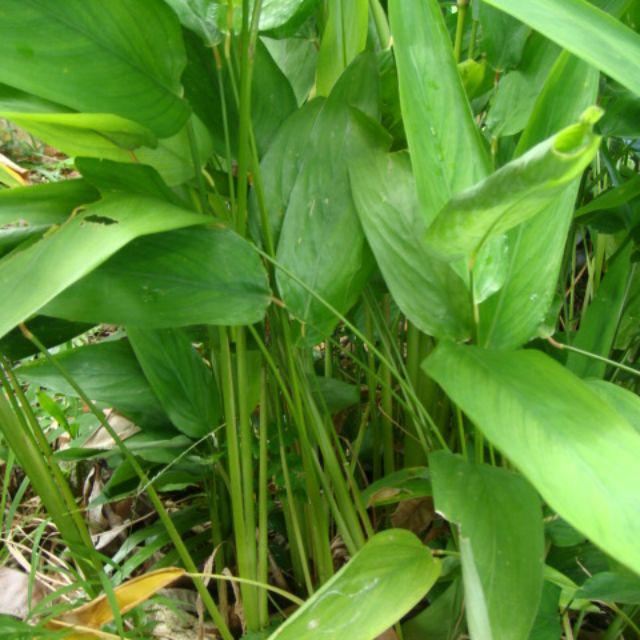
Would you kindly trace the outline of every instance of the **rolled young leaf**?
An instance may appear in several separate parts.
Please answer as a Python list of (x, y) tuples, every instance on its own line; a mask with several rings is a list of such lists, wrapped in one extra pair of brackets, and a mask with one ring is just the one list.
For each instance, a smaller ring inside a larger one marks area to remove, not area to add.
[(550, 357), (533, 350), (508, 352), (442, 342), (423, 364), (427, 373), (437, 381), (451, 398), (478, 426), (490, 442), (507, 456), (531, 482), (550, 506), (572, 525), (622, 564), (640, 573), (640, 549), (637, 543), (640, 532), (640, 497), (636, 489), (640, 484), (640, 436), (624, 417), (594, 393), (589, 386)]
[(596, 154), (601, 138), (593, 132), (593, 126), (603, 113), (598, 107), (586, 110), (579, 123), (566, 128), (547, 140), (537, 145), (524, 155), (509, 163), (477, 185), (454, 196), (440, 212), (426, 233), (427, 243), (432, 251), (443, 258), (450, 260), (470, 255), (473, 260), (484, 242), (490, 237), (503, 233), (534, 216), (556, 199), (573, 179), (580, 175)]
[(430, 550), (421, 543), (415, 535), (406, 530), (392, 529), (377, 534), (337, 573), (327, 582), (270, 636), (268, 640), (333, 640), (340, 638), (355, 640), (373, 640), (396, 622), (424, 597), (440, 575), (440, 562), (432, 557)]
[(436, 509), (448, 520), (459, 525), (459, 536), (466, 601), (466, 613), (471, 635), (475, 638), (508, 638), (512, 640), (528, 640), (537, 613), (543, 587), (544, 543), (542, 512), (538, 495), (524, 479), (506, 470), (467, 462), (461, 457), (440, 450), (430, 455), (429, 459)]

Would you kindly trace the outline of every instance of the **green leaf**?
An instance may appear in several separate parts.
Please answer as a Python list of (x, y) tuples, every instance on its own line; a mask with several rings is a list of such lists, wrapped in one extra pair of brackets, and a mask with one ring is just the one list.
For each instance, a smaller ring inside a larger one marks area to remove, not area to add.
[(591, 379), (585, 381), (591, 389), (607, 403), (626, 419), (636, 431), (640, 434), (640, 397), (635, 393), (616, 384), (603, 380), (595, 379)]
[(537, 99), (550, 73), (554, 63), (561, 51), (556, 45), (537, 33), (533, 33), (528, 40), (524, 50), (522, 60), (518, 68), (508, 73), (500, 80), (487, 117), (487, 126), (494, 136), (509, 136), (518, 133), (524, 129), (534, 108)]
[(266, 273), (258, 255), (248, 242), (227, 228), (215, 227), (183, 230), (156, 234), (133, 241), (98, 268), (52, 300), (44, 309), (46, 314), (67, 319), (141, 326), (154, 329), (204, 324), (238, 325), (260, 322), (271, 300)]
[(517, 66), (521, 59), (526, 42), (531, 30), (525, 25), (506, 14), (493, 8), (484, 2), (479, 0), (479, 20), (482, 31), (482, 45), (487, 56), (488, 61), (494, 69), (500, 71)]
[[(355, 303), (371, 271), (372, 261), (351, 195), (348, 170), (355, 161), (389, 145), (387, 134), (368, 115), (377, 113), (377, 74), (374, 55), (362, 54), (342, 76), (329, 97), (323, 104), (306, 141), (306, 149), (288, 199), (276, 254), (277, 261), (309, 287), (343, 313)], [(281, 271), (277, 271), (276, 278), (281, 295), (290, 313), (321, 335), (329, 334), (338, 320), (303, 287)], [(266, 201), (268, 211), (278, 212), (278, 204)]]
[(220, 400), (218, 390), (211, 371), (194, 349), (188, 336), (184, 330), (176, 329), (152, 330), (128, 326), (127, 333), (133, 349), (145, 375), (165, 411), (173, 423), (180, 431), (193, 438), (200, 438), (208, 434), (216, 427), (220, 413)]
[(365, 47), (367, 41), (368, 27), (368, 13), (369, 7), (368, 0), (329, 0), (327, 4), (328, 8), (327, 18), (323, 33), (318, 56), (316, 89), (318, 95), (329, 96), (336, 82), (343, 72)]
[(153, 0), (111, 0), (105, 3), (100, 0), (5, 0), (0, 9), (0, 58), (4, 61), (0, 70), (0, 81), (24, 91), (87, 113), (112, 113), (140, 123), (161, 137), (169, 136), (181, 128), (188, 116), (188, 107), (180, 98), (180, 76), (186, 61), (178, 21), (167, 6)]
[(640, 193), (640, 176), (636, 175), (631, 178), (620, 185), (606, 191), (595, 198), (592, 201), (576, 210), (575, 214), (575, 218), (579, 218), (594, 213), (616, 209), (637, 197)]
[(427, 334), (458, 339), (469, 337), (471, 333), (471, 316), (469, 294), (462, 280), (448, 264), (433, 257), (423, 240), (426, 234), (426, 226), (420, 213), (409, 158), (406, 153), (390, 154), (375, 153), (369, 156), (366, 162), (355, 163), (350, 169), (353, 197), (365, 234), (389, 289), (401, 310), (414, 325)]
[(389, 474), (372, 483), (360, 494), (363, 505), (367, 508), (392, 504), (396, 504), (402, 501), (425, 497), (432, 495), (432, 487), (428, 469), (424, 467), (410, 467)]
[[(147, 381), (130, 345), (127, 340), (111, 340), (95, 344), (62, 351), (53, 356), (71, 375), (83, 390), (92, 400), (104, 403), (116, 409), (141, 426), (152, 426), (168, 425), (168, 420), (161, 408), (158, 398)], [(48, 360), (40, 359), (18, 367), (16, 373), (20, 379), (33, 384), (45, 387), (55, 392), (76, 397), (76, 393), (59, 371)]]
[(373, 640), (396, 622), (423, 598), (440, 574), (440, 563), (432, 558), (431, 553), (413, 534), (405, 530), (391, 529), (377, 534), (336, 574), (329, 580), (270, 636), (269, 640), (295, 640), (348, 638), (352, 640)]
[(137, 123), (113, 114), (67, 113), (25, 113), (0, 111), (0, 116), (9, 120), (55, 148), (70, 156), (80, 155), (104, 158), (122, 162), (131, 161), (131, 150), (144, 145), (151, 147), (157, 146), (157, 139), (149, 130)]
[(402, 112), (422, 213), (428, 225), (452, 195), (477, 183), (490, 173), (490, 162), (479, 131), (475, 123), (454, 58), (450, 39), (437, 0), (389, 0), (389, 11), (398, 71)]
[(559, 602), (561, 591), (559, 587), (549, 582), (545, 581), (542, 593), (542, 597), (536, 619), (529, 640), (559, 640), (562, 635), (562, 628), (559, 610)]
[(0, 190), (0, 225), (5, 225), (21, 222), (25, 222), (31, 225), (47, 225), (63, 223), (76, 207), (96, 201), (99, 197), (99, 193), (89, 184), (83, 180), (66, 180), (60, 182)]
[(84, 213), (73, 218), (31, 247), (11, 256), (0, 263), (0, 296), (3, 300), (3, 306), (0, 312), (0, 337), (34, 313), (66, 288), (85, 275), (130, 241), (139, 236), (208, 222), (210, 218), (169, 205), (159, 200), (130, 196), (115, 196), (90, 206)]
[(636, 489), (640, 480), (640, 436), (624, 418), (596, 395), (585, 383), (548, 356), (533, 350), (510, 352), (441, 343), (425, 363), (426, 372), (437, 381), (451, 398), (478, 426), (490, 442), (512, 461), (537, 489), (548, 504), (573, 526), (623, 564), (640, 573), (640, 552), (637, 541), (640, 530), (640, 501)]
[(535, 492), (523, 478), (505, 470), (467, 462), (461, 457), (443, 451), (430, 454), (429, 459), (436, 508), (446, 519), (459, 525), (459, 536), (466, 601), (466, 614), (471, 636), (479, 638), (506, 638), (527, 640), (535, 619), (542, 592), (543, 578), (544, 538), (540, 502)]
[[(81, 323), (64, 321), (43, 316), (37, 316), (27, 320), (28, 329), (48, 348), (60, 345), (86, 332), (95, 325), (88, 323)], [(12, 360), (19, 360), (38, 353), (38, 349), (30, 341), (25, 338), (20, 329), (16, 328), (7, 334), (4, 338), (0, 339), (0, 352)]]
[(613, 572), (602, 572), (589, 577), (584, 583), (576, 595), (579, 597), (594, 601), (601, 601), (613, 603), (636, 605), (640, 604), (640, 578), (636, 576)]
[(460, 637), (461, 627), (463, 623), (462, 609), (463, 601), (463, 589), (460, 580), (455, 580), (445, 592), (431, 602), (428, 607), (406, 622), (402, 626), (404, 640), (456, 640)]
[(76, 167), (86, 181), (100, 191), (103, 196), (112, 193), (126, 193), (161, 198), (170, 203), (179, 206), (185, 205), (176, 194), (168, 187), (159, 174), (153, 167), (141, 164), (126, 164), (103, 159), (85, 158), (77, 158), (75, 162)]
[(640, 36), (622, 23), (598, 8), (583, 0), (539, 0), (534, 3), (517, 0), (483, 0), (489, 4), (515, 17), (574, 54), (613, 78), (637, 94), (640, 94)]
[[(577, 177), (573, 184), (543, 211), (508, 234), (508, 276), (499, 292), (485, 301), (480, 308), (480, 342), (495, 348), (511, 348), (519, 346), (534, 337), (545, 319), (554, 295), (579, 185)], [(569, 54), (561, 54), (546, 82), (525, 130), (520, 138), (516, 153), (516, 157), (578, 119), (581, 113), (596, 100), (599, 73)]]
[[(631, 279), (636, 267), (630, 261), (633, 246), (630, 242), (626, 247), (620, 250), (609, 263), (606, 273), (598, 288), (596, 295), (587, 309), (582, 315), (578, 332), (573, 341), (572, 346), (605, 358), (609, 357), (627, 301)], [(582, 378), (603, 378), (607, 367), (606, 363), (571, 351), (567, 356), (566, 367)]]
[(505, 232), (534, 216), (558, 198), (574, 178), (578, 177), (594, 157), (602, 139), (592, 132), (593, 124), (599, 119), (601, 112), (596, 106), (584, 113), (580, 122), (561, 131), (503, 167), (475, 186), (454, 196), (438, 215), (427, 231), (427, 242), (434, 253), (449, 260), (471, 255), (473, 261), (482, 244), (489, 238)]

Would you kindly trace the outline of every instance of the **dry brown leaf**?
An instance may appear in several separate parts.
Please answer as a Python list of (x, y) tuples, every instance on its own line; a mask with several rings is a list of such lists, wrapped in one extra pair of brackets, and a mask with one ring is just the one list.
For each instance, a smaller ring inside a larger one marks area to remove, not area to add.
[[(68, 640), (82, 640), (94, 637), (108, 637), (98, 630), (113, 619), (113, 614), (106, 596), (102, 595), (90, 602), (66, 613), (62, 616), (49, 622), (46, 626), (51, 629), (58, 629), (71, 626), (78, 629), (78, 633), (67, 636)], [(147, 600), (158, 591), (186, 574), (185, 570), (178, 568), (169, 568), (159, 570), (137, 577), (122, 584), (114, 589), (115, 596), (122, 615)]]
[(420, 498), (405, 501), (399, 504), (391, 517), (391, 521), (394, 527), (407, 529), (418, 535), (424, 532), (429, 526), (435, 518), (435, 514), (432, 497)]
[(386, 631), (382, 634), (378, 636), (376, 640), (398, 640), (398, 637), (394, 629), (391, 628)]

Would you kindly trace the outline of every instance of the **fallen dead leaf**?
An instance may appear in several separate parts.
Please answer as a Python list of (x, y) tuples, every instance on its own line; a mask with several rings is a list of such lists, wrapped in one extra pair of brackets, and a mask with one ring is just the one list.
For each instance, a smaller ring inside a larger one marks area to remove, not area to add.
[(407, 529), (418, 535), (424, 532), (434, 520), (435, 514), (432, 498), (428, 497), (409, 500), (403, 502), (398, 505), (391, 517), (391, 521), (394, 527)]
[[(74, 628), (77, 632), (66, 636), (67, 640), (83, 640), (91, 638), (110, 637), (99, 630), (101, 626), (113, 620), (113, 614), (106, 596), (102, 595), (90, 602), (66, 613), (58, 618), (51, 621), (46, 625), (48, 629)], [(147, 600), (158, 591), (185, 575), (185, 570), (178, 568), (166, 568), (137, 577), (122, 584), (113, 590), (121, 613), (125, 613)]]

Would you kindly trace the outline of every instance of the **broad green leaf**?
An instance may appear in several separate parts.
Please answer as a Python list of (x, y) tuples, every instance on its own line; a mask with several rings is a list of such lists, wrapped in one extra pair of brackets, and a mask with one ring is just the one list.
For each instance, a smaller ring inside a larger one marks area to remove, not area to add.
[(535, 492), (523, 478), (505, 470), (467, 462), (461, 457), (445, 452), (437, 452), (430, 455), (429, 460), (436, 509), (449, 521), (458, 524), (466, 602), (466, 614), (471, 636), (477, 638), (504, 638), (527, 640), (535, 619), (542, 592), (543, 580), (544, 539), (540, 501)]
[(278, 40), (270, 38), (262, 38), (262, 41), (276, 63), (290, 83), (299, 106), (304, 104), (308, 97), (314, 84), (317, 59), (317, 49), (313, 40), (297, 37)]
[(328, 0), (327, 7), (327, 17), (318, 55), (316, 88), (318, 95), (328, 96), (332, 90), (337, 80), (358, 54), (364, 50), (367, 43), (369, 6), (368, 0)]
[(423, 240), (426, 234), (424, 220), (420, 213), (409, 159), (406, 153), (390, 154), (377, 153), (368, 157), (366, 162), (355, 163), (350, 169), (353, 197), (365, 234), (389, 289), (401, 310), (414, 325), (427, 334), (458, 339), (469, 337), (471, 333), (471, 315), (470, 296), (462, 280), (448, 264), (433, 257)]
[(326, 407), (330, 414), (335, 414), (340, 412), (359, 403), (361, 395), (359, 386), (335, 378), (323, 376), (314, 376), (308, 378), (310, 386), (314, 395), (317, 399), (318, 404), (322, 407)]
[[(80, 335), (91, 329), (94, 325), (90, 323), (78, 323), (55, 319), (43, 316), (37, 316), (26, 321), (28, 328), (47, 348), (54, 347), (70, 340), (75, 337)], [(25, 338), (20, 329), (16, 328), (7, 334), (4, 338), (0, 339), (0, 352), (12, 360), (18, 360), (35, 354), (39, 351), (30, 341)]]
[(522, 60), (518, 68), (508, 73), (500, 80), (487, 117), (487, 126), (494, 136), (507, 136), (516, 134), (523, 130), (534, 108), (536, 101), (560, 51), (559, 47), (537, 33), (533, 33), (528, 40), (524, 50)]
[(577, 593), (578, 597), (594, 601), (636, 605), (640, 604), (640, 578), (636, 576), (627, 574), (612, 572), (603, 572), (594, 575), (588, 578), (581, 587)]
[(458, 640), (465, 620), (462, 614), (463, 598), (463, 589), (460, 580), (456, 579), (447, 589), (446, 591), (429, 603), (428, 607), (406, 622), (402, 626), (404, 640)]
[(483, 0), (489, 4), (515, 17), (566, 49), (616, 80), (637, 94), (640, 94), (640, 36), (622, 23), (598, 8), (583, 0), (536, 0), (536, 2), (523, 2), (519, 0)]
[(636, 488), (640, 480), (640, 436), (624, 418), (595, 394), (585, 383), (548, 356), (533, 350), (509, 352), (441, 343), (425, 362), (425, 369), (442, 387), (451, 398), (479, 427), (490, 442), (512, 461), (537, 489), (548, 504), (568, 522), (616, 559), (636, 572), (640, 572), (640, 551), (637, 541), (640, 530), (640, 500)]
[(389, 474), (372, 483), (364, 490), (360, 494), (363, 505), (367, 508), (398, 503), (407, 500), (432, 496), (432, 486), (428, 469), (424, 467), (410, 467)]
[(43, 310), (46, 314), (67, 319), (141, 326), (154, 329), (204, 324), (238, 325), (260, 322), (271, 300), (266, 273), (258, 255), (248, 242), (227, 228), (215, 227), (183, 230), (156, 234), (136, 240), (125, 247), (102, 265), (51, 301)]
[(477, 183), (490, 173), (490, 163), (479, 131), (476, 125), (454, 60), (451, 42), (437, 0), (389, 0), (389, 11), (398, 70), (401, 106), (422, 214), (428, 225), (452, 195)]
[(615, 209), (625, 204), (640, 195), (640, 176), (636, 175), (631, 178), (620, 185), (612, 188), (599, 195), (590, 202), (576, 210), (575, 217), (580, 218), (597, 212)]
[(441, 211), (428, 229), (426, 239), (432, 251), (443, 258), (451, 260), (469, 255), (474, 259), (481, 246), (488, 238), (505, 232), (541, 212), (561, 195), (574, 178), (578, 177), (594, 157), (602, 139), (592, 131), (593, 125), (600, 117), (601, 111), (595, 106), (583, 114), (580, 122), (565, 129), (537, 145), (524, 155), (514, 160), (475, 186), (454, 196)]
[(138, 327), (128, 326), (127, 333), (133, 349), (145, 375), (165, 411), (173, 423), (180, 431), (193, 438), (200, 438), (211, 432), (217, 425), (220, 412), (220, 398), (211, 370), (197, 353), (193, 347), (187, 333), (180, 329), (151, 330)]
[[(372, 261), (351, 195), (348, 168), (377, 149), (386, 149), (390, 141), (383, 129), (367, 115), (377, 113), (377, 75), (374, 55), (362, 54), (341, 77), (328, 99), (324, 102), (306, 141), (306, 148), (288, 200), (276, 254), (278, 262), (343, 314), (355, 303), (371, 270)], [(290, 313), (321, 335), (327, 335), (338, 321), (333, 314), (301, 285), (278, 269), (276, 278), (281, 295)], [(268, 211), (278, 211), (276, 204), (266, 201)]]
[[(183, 76), (186, 97), (199, 119), (205, 124), (213, 139), (214, 146), (219, 155), (226, 158), (226, 147), (222, 98), (219, 89), (218, 72), (222, 77), (230, 148), (232, 155), (236, 153), (238, 144), (237, 140), (239, 121), (237, 102), (234, 96), (235, 87), (229, 76), (227, 64), (219, 72), (215, 66), (215, 59), (210, 48), (205, 46), (196, 35), (185, 31), (185, 42), (188, 53), (188, 63)], [(253, 129), (259, 153), (264, 155), (280, 126), (295, 109), (297, 104), (291, 85), (259, 38), (254, 54), (254, 64), (251, 107)]]
[[(519, 346), (534, 337), (545, 319), (554, 295), (579, 185), (579, 179), (575, 179), (573, 184), (541, 213), (513, 230), (508, 236), (508, 275), (500, 291), (485, 301), (480, 308), (480, 341), (490, 347), (511, 348)], [(583, 62), (565, 53), (560, 56), (547, 80), (516, 150), (516, 157), (521, 155), (559, 130), (576, 121), (584, 110), (596, 101), (599, 73)]]
[(605, 114), (599, 128), (604, 135), (631, 138), (640, 137), (640, 96), (609, 82), (602, 93), (602, 105), (605, 110)]
[[(104, 403), (108, 406), (116, 409), (142, 426), (167, 425), (168, 419), (162, 410), (158, 398), (147, 381), (131, 347), (127, 340), (111, 340), (95, 344), (62, 351), (53, 356), (71, 375), (78, 384), (92, 400)], [(59, 371), (50, 363), (42, 358), (16, 368), (16, 373), (21, 380), (47, 388), (57, 393), (73, 396), (77, 394)]]
[(545, 581), (540, 604), (536, 618), (529, 640), (559, 640), (562, 635), (562, 628), (559, 609), (559, 604), (561, 589), (557, 586), (549, 582)]
[(131, 151), (143, 145), (151, 147), (157, 146), (157, 140), (149, 130), (133, 121), (108, 113), (93, 114), (85, 113), (23, 113), (1, 111), (0, 116), (9, 120), (55, 148), (70, 156), (82, 156), (99, 157), (122, 162), (131, 161)]
[(477, 0), (479, 7), (479, 20), (482, 31), (482, 46), (487, 56), (489, 64), (498, 71), (503, 71), (517, 66), (521, 59), (526, 42), (531, 30), (525, 25), (506, 14), (495, 9), (481, 0)]
[(104, 195), (112, 193), (126, 193), (161, 198), (172, 204), (185, 206), (180, 199), (166, 184), (158, 173), (153, 167), (141, 164), (123, 163), (114, 162), (109, 160), (90, 158), (76, 158), (75, 166), (87, 182), (97, 189)]
[[(627, 300), (632, 276), (636, 266), (629, 261), (634, 247), (629, 243), (626, 248), (621, 249), (609, 263), (606, 273), (593, 300), (581, 317), (580, 327), (576, 336), (572, 342), (572, 346), (604, 358), (609, 357)], [(582, 378), (603, 378), (607, 367), (606, 363), (571, 351), (567, 356), (566, 367)]]
[(405, 530), (391, 529), (377, 534), (337, 573), (329, 580), (270, 636), (268, 640), (314, 640), (344, 638), (352, 640), (373, 640), (390, 627), (419, 602), (434, 584), (440, 573), (440, 563), (431, 556), (431, 552), (411, 533)]
[(640, 434), (640, 398), (636, 393), (611, 382), (599, 379), (588, 379), (586, 382), (592, 390), (626, 419), (636, 431)]
[(65, 221), (76, 207), (96, 201), (99, 197), (99, 192), (84, 180), (66, 180), (60, 182), (37, 185), (12, 189), (0, 190), (0, 225), (6, 225), (21, 222), (36, 226), (43, 225), (59, 224)]
[(4, 61), (0, 70), (0, 82), (85, 113), (112, 113), (140, 123), (161, 137), (172, 135), (180, 129), (187, 119), (188, 107), (181, 99), (180, 76), (186, 61), (178, 21), (166, 5), (153, 0), (5, 0), (0, 8), (0, 58)]
[(130, 196), (116, 196), (90, 206), (84, 213), (78, 215), (51, 232), (41, 241), (3, 261), (0, 265), (0, 296), (3, 300), (3, 306), (0, 312), (0, 337), (34, 313), (66, 288), (90, 272), (119, 249), (138, 236), (209, 222), (209, 218), (167, 204), (159, 200)]
[(51, 228), (48, 224), (43, 226), (11, 227), (7, 229), (0, 229), (0, 258), (4, 257), (13, 251), (25, 248), (39, 239)]

